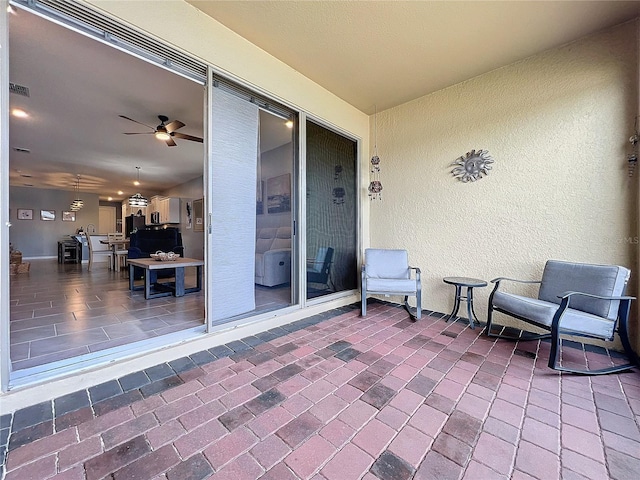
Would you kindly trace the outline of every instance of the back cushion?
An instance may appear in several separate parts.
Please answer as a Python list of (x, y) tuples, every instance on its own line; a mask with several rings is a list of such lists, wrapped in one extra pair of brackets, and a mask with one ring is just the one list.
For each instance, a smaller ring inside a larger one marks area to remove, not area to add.
[(408, 267), (408, 255), (406, 250), (367, 249), (365, 251), (365, 261), (367, 277), (374, 278), (409, 278), (410, 274)]
[(256, 241), (256, 253), (261, 254), (271, 249), (272, 244), (277, 232), (277, 228), (263, 228), (258, 230), (258, 235)]
[(291, 227), (281, 227), (277, 229), (276, 237), (271, 247), (272, 250), (277, 249), (284, 249), (291, 248)]
[(138, 247), (141, 251), (149, 253), (154, 253), (159, 250), (167, 252), (180, 244), (178, 231), (174, 229), (160, 229), (158, 230), (139, 230), (136, 234), (135, 245), (132, 240), (132, 246)]
[[(569, 291), (573, 291), (604, 296), (623, 296), (630, 271), (626, 268), (618, 266), (598, 265), (565, 262), (553, 260), (549, 260), (545, 265), (538, 299), (558, 304), (561, 302), (557, 296)], [(569, 307), (613, 320), (617, 317), (619, 301), (600, 300), (582, 296), (575, 296), (570, 299)]]

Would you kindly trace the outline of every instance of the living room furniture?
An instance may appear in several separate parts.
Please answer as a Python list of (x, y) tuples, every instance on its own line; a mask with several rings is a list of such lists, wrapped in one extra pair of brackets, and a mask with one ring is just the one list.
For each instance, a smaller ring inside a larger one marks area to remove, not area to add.
[[(160, 261), (150, 258), (140, 258), (136, 259), (129, 259), (129, 287), (131, 291), (144, 290), (145, 299), (148, 299), (172, 295), (176, 297), (180, 297), (186, 294), (200, 291), (202, 287), (202, 268), (205, 261), (189, 258), (181, 258), (171, 261)], [(172, 270), (175, 281), (171, 282), (158, 283), (151, 280), (152, 273), (159, 270)], [(185, 287), (185, 267), (196, 267), (196, 287)], [(144, 273), (144, 287), (134, 285), (134, 268), (141, 268)]]
[[(473, 288), (487, 286), (487, 282), (483, 280), (469, 277), (445, 277), (442, 282), (455, 286), (455, 293), (454, 306), (451, 313), (446, 321), (455, 318), (459, 309), (461, 300), (466, 300), (469, 324), (471, 329), (475, 329), (475, 323), (481, 324), (480, 323), (473, 308)], [(466, 287), (466, 296), (462, 296), (462, 287)]]
[[(366, 298), (368, 294), (397, 295), (404, 296), (404, 306), (413, 320), (421, 319), (421, 272), (419, 268), (409, 266), (407, 250), (389, 249), (365, 249), (365, 262), (361, 269), (362, 288), (361, 293), (361, 315), (366, 317)], [(416, 310), (414, 314), (408, 303), (408, 296), (416, 296)], [(411, 278), (411, 270), (415, 271), (415, 277)]]
[(262, 228), (257, 230), (255, 262), (255, 284), (271, 287), (291, 282), (291, 227), (279, 227), (277, 228)]
[[(624, 371), (638, 365), (638, 357), (631, 347), (628, 334), (628, 319), (631, 303), (634, 297), (623, 296), (631, 271), (624, 267), (612, 265), (598, 265), (550, 260), (546, 262), (541, 281), (518, 280), (501, 277), (491, 281), (495, 286), (489, 298), (488, 315), (486, 330), (488, 336), (516, 340), (551, 339), (551, 348), (548, 364), (550, 368), (565, 372), (597, 375)], [(612, 342), (617, 331), (629, 363), (598, 369), (571, 368), (561, 364), (560, 356), (563, 336), (584, 337)], [(523, 332), (521, 336), (502, 331), (502, 326), (493, 323), (493, 311), (508, 315), (545, 331), (545, 333)], [(508, 282), (540, 285), (537, 298), (508, 293), (500, 289), (501, 285)]]
[(334, 253), (334, 249), (330, 247), (321, 247), (317, 249), (316, 258), (307, 260), (307, 283), (314, 283), (326, 286), (323, 290), (330, 290), (330, 269)]
[(126, 267), (126, 263), (128, 254), (128, 248), (129, 240), (125, 238), (124, 233), (118, 232), (108, 233), (108, 244), (112, 251), (112, 259), (113, 269), (116, 271), (120, 271), (120, 269)]
[[(91, 271), (94, 262), (96, 261), (100, 262), (100, 259), (105, 259), (110, 264), (112, 257), (112, 252), (108, 244), (108, 235), (92, 234), (87, 229), (86, 235), (89, 252), (89, 257), (88, 270)], [(105, 242), (107, 243), (101, 243), (101, 240)]]
[(66, 238), (58, 241), (58, 263), (62, 264), (67, 263), (82, 263), (82, 245), (77, 241), (73, 238)]
[[(163, 228), (159, 229), (151, 229), (139, 230), (131, 234), (128, 250), (128, 262), (132, 259), (148, 258), (158, 251), (167, 252), (171, 251), (178, 254), (182, 257), (184, 256), (184, 248), (182, 242), (182, 237), (178, 228)], [(151, 282), (155, 283), (158, 278), (166, 278), (174, 275), (173, 269), (153, 269), (149, 274)], [(135, 278), (142, 278), (144, 273), (142, 268), (136, 267), (134, 270)]]

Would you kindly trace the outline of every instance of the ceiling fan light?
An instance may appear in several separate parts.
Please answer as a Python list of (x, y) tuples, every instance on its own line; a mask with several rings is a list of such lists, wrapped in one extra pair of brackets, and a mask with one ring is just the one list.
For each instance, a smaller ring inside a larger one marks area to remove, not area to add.
[(160, 140), (165, 141), (170, 139), (172, 137), (165, 131), (156, 131), (155, 133), (155, 137)]

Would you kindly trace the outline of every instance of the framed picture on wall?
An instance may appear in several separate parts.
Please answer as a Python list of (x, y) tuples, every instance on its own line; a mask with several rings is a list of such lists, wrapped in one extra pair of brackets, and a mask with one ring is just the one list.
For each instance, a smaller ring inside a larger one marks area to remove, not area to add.
[(40, 216), (41, 220), (46, 221), (54, 221), (56, 217), (55, 212), (55, 210), (41, 210)]
[(17, 209), (17, 219), (24, 220), (32, 220), (33, 218), (33, 209), (24, 209), (21, 208)]
[(291, 174), (287, 173), (279, 176), (267, 179), (267, 210), (269, 214), (287, 212), (291, 212)]
[(203, 199), (193, 200), (193, 219), (194, 217), (193, 230), (195, 232), (204, 232), (204, 216), (203, 203)]
[(75, 222), (76, 220), (76, 212), (70, 211), (63, 211), (62, 214), (62, 221), (68, 221)]

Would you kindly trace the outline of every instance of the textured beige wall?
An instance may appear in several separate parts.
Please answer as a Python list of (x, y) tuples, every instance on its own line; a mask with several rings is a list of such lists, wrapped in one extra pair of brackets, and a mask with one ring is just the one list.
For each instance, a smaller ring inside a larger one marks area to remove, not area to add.
[[(635, 269), (637, 244), (629, 240), (637, 235), (637, 178), (629, 178), (625, 159), (637, 103), (637, 29), (635, 21), (494, 71), (395, 108), (377, 114), (378, 152), (382, 162), (383, 203), (372, 202), (370, 243), (372, 247), (408, 249), (411, 263), (423, 269), (423, 307), (448, 314), (453, 304), (453, 287), (442, 283), (443, 276), (471, 276), (488, 280), (500, 276), (538, 280), (547, 259), (620, 264)], [(490, 175), (476, 182), (464, 184), (451, 176), (451, 162), (472, 149), (487, 149), (496, 161)], [(476, 289), (476, 311), (484, 321), (490, 288)], [(373, 146), (374, 120), (371, 116), (371, 142)]]

